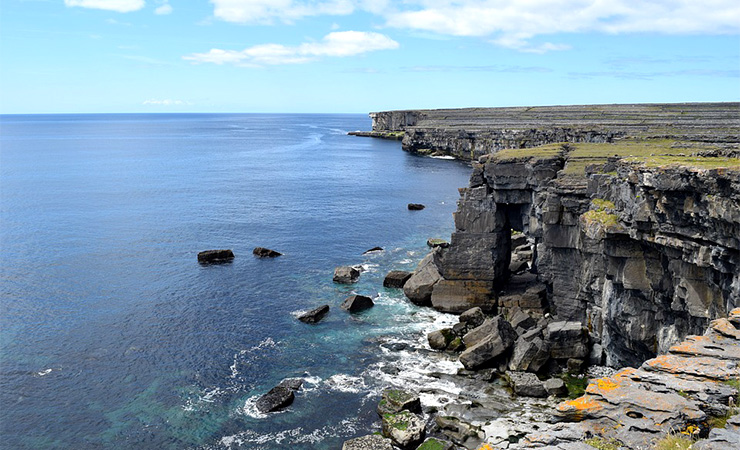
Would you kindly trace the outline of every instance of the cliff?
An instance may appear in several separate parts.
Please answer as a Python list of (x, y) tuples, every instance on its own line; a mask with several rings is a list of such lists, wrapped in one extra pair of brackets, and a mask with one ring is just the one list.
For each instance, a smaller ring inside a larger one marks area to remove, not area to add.
[[(404, 132), (403, 149), (420, 154), (445, 154), (475, 161), (469, 186), (462, 189), (449, 249), (436, 251), (432, 259), (440, 275), (433, 279), (431, 305), (440, 310), (459, 313), (473, 306), (508, 317), (519, 309), (536, 318), (548, 312), (555, 321), (580, 322), (588, 331), (589, 362), (617, 367), (638, 366), (691, 334), (701, 334), (711, 320), (723, 316), (740, 305), (740, 109), (738, 103), (709, 104), (631, 105), (404, 111), (372, 113), (374, 132)], [(510, 276), (513, 231), (523, 232), (533, 249), (530, 273)], [(532, 303), (511, 285), (544, 285), (545, 298)]]

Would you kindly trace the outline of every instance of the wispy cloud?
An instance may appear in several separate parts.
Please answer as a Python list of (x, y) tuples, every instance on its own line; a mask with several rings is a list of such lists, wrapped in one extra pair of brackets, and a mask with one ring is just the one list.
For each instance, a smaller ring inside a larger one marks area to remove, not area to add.
[(740, 78), (740, 69), (686, 69), (684, 70), (662, 71), (625, 71), (613, 70), (585, 72), (571, 72), (567, 75), (572, 78), (580, 79), (606, 77), (633, 80), (649, 80), (657, 78), (674, 77), (688, 76), (699, 77), (726, 78)]
[(347, 57), (379, 50), (395, 49), (399, 47), (398, 43), (385, 35), (372, 32), (344, 31), (342, 32), (333, 32), (327, 35), (319, 42), (309, 42), (292, 47), (279, 44), (265, 44), (253, 46), (240, 51), (234, 50), (212, 49), (206, 53), (196, 53), (182, 57), (183, 59), (197, 63), (231, 64), (254, 67), (258, 66), (307, 63), (323, 57)]
[(145, 0), (64, 0), (65, 5), (68, 7), (80, 7), (85, 8), (106, 10), (124, 13), (136, 11), (142, 9), (145, 5)]
[(355, 11), (354, 1), (347, 0), (306, 1), (294, 0), (210, 0), (214, 7), (214, 16), (221, 20), (239, 23), (272, 23), (277, 20), (286, 23), (291, 23), (299, 19), (310, 16), (327, 15), (348, 15)]
[(182, 106), (193, 105), (190, 102), (181, 100), (165, 99), (149, 99), (142, 102), (142, 105), (153, 106)]
[(172, 13), (173, 11), (173, 7), (167, 2), (169, 1), (165, 1), (164, 3), (156, 8), (155, 7), (154, 13), (157, 15), (168, 15)]

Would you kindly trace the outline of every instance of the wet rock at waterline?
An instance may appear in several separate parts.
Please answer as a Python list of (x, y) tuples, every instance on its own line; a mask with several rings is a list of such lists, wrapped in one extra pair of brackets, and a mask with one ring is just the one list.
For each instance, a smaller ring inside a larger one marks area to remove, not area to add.
[(396, 414), (404, 410), (415, 413), (421, 413), (421, 403), (418, 395), (409, 391), (397, 389), (385, 389), (382, 394), (377, 408), (377, 412), (381, 418), (386, 414)]
[(319, 307), (300, 315), (297, 319), (305, 323), (313, 324), (317, 323), (328, 313), (330, 309), (329, 305), (323, 305)]
[(394, 288), (403, 288), (405, 284), (412, 275), (412, 273), (405, 271), (395, 270), (388, 273), (385, 278), (383, 282), (383, 287)]
[(222, 249), (220, 250), (210, 250), (202, 251), (198, 253), (197, 258), (199, 263), (204, 264), (219, 263), (228, 262), (234, 259), (234, 254), (232, 250), (228, 249)]
[(416, 305), (427, 306), (431, 304), (431, 299), (433, 288), (442, 278), (435, 262), (435, 252), (431, 252), (422, 260), (417, 268), (404, 285), (404, 293), (409, 300)]
[(263, 413), (273, 412), (286, 407), (293, 403), (294, 399), (294, 391), (288, 387), (280, 386), (276, 386), (269, 391), (269, 392), (258, 399), (256, 403), (256, 406), (259, 411)]
[(363, 254), (367, 254), (377, 252), (383, 251), (385, 250), (381, 247), (374, 247), (370, 249), (365, 251)]
[(335, 269), (333, 279), (335, 283), (345, 284), (349, 284), (356, 283), (360, 276), (360, 271), (353, 267), (349, 266), (341, 266), (336, 268)]
[(413, 203), (409, 203), (407, 206), (408, 210), (416, 211), (421, 210), (425, 209), (425, 205), (421, 204)]
[(340, 308), (347, 311), (351, 313), (359, 312), (373, 307), (374, 303), (371, 298), (366, 296), (360, 295), (353, 295), (346, 298), (340, 306)]
[(271, 249), (261, 247), (257, 247), (253, 249), (253, 254), (258, 257), (263, 258), (272, 258), (277, 257), (282, 255), (282, 253), (276, 251)]

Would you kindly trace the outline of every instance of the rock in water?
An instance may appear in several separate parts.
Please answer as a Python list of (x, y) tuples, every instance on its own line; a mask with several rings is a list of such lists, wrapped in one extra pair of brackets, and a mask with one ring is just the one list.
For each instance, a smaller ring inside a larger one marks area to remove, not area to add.
[(273, 412), (288, 406), (294, 401), (294, 391), (288, 387), (280, 386), (276, 386), (269, 391), (269, 392), (258, 399), (256, 403), (257, 408), (261, 413)]
[(407, 281), (404, 286), (404, 293), (412, 303), (422, 306), (427, 306), (431, 303), (431, 299), (433, 288), (442, 278), (434, 260), (434, 251), (423, 259), (414, 273)]
[(478, 327), (484, 323), (485, 319), (485, 315), (480, 307), (475, 307), (465, 311), (460, 315), (459, 320), (460, 323), (464, 323), (471, 329)]
[(349, 284), (357, 282), (360, 276), (360, 272), (353, 267), (349, 266), (342, 266), (335, 268), (333, 279), (335, 283)]
[(277, 385), (280, 387), (285, 387), (293, 391), (297, 391), (302, 387), (304, 380), (300, 378), (287, 378), (283, 380)]
[(377, 410), (378, 413), (381, 418), (386, 414), (396, 414), (404, 410), (416, 413), (421, 413), (421, 404), (419, 396), (413, 392), (396, 389), (387, 389), (383, 391), (381, 400), (378, 405)]
[(314, 324), (318, 322), (328, 313), (330, 308), (329, 305), (323, 305), (319, 307), (303, 314), (298, 317), (298, 321), (299, 320), (305, 323)]
[(408, 210), (423, 210), (425, 207), (425, 205), (421, 204), (413, 203), (409, 203), (407, 207), (408, 207)]
[(379, 435), (368, 435), (349, 440), (344, 442), (342, 450), (393, 450), (392, 441)]
[(368, 254), (368, 253), (384, 251), (385, 250), (381, 247), (374, 247), (362, 253), (364, 254)]
[(385, 278), (383, 282), (383, 287), (394, 288), (403, 288), (405, 284), (412, 275), (411, 272), (395, 270), (388, 273)]
[(267, 257), (271, 257), (269, 258), (280, 256), (282, 255), (282, 253), (266, 248), (260, 247), (256, 247), (253, 251), (254, 255), (262, 258)]
[(209, 250), (203, 251), (198, 253), (197, 258), (199, 263), (207, 264), (208, 263), (217, 263), (226, 262), (234, 259), (234, 254), (232, 250), (228, 249), (224, 249), (220, 250)]
[(374, 303), (371, 298), (366, 296), (360, 295), (353, 295), (346, 298), (339, 307), (351, 313), (359, 312), (370, 308), (374, 306)]

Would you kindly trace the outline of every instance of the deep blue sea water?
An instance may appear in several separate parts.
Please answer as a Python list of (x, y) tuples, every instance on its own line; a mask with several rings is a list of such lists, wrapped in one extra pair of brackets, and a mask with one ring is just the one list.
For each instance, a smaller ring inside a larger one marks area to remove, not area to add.
[[(388, 363), (417, 367), (425, 362), (402, 355), (407, 342), (423, 342), (425, 331), (449, 319), (445, 316), (407, 303), (400, 291), (382, 288), (382, 279), (389, 269), (412, 269), (425, 254), (427, 237), (450, 237), (458, 188), (467, 184), (470, 167), (456, 161), (416, 157), (401, 151), (399, 142), (346, 136), (347, 131), (371, 128), (365, 115), (162, 115), (82, 115), (0, 116), (0, 447), (11, 449), (166, 448), (337, 449), (348, 438), (377, 431), (376, 405), (379, 391), (393, 381)], [(296, 376), (307, 380), (292, 406), (283, 412), (261, 416), (254, 407), (254, 400), (284, 378)], [(337, 307), (351, 291), (376, 297), (376, 308), (352, 316)], [(231, 247), (237, 256), (231, 264), (201, 266), (195, 259), (200, 250)], [(366, 269), (358, 284), (347, 286), (331, 283), (335, 265), (361, 265)], [(296, 313), (325, 303), (333, 308), (324, 321), (312, 327), (296, 320)], [(277, 249), (285, 256), (261, 260), (250, 254), (256, 245)], [(407, 211), (409, 201), (428, 205), (424, 211)], [(386, 248), (384, 252), (362, 255), (374, 245)]]

